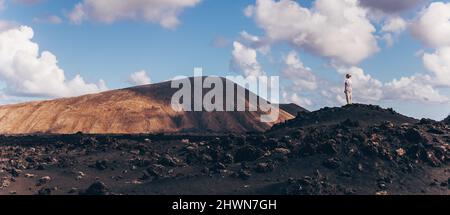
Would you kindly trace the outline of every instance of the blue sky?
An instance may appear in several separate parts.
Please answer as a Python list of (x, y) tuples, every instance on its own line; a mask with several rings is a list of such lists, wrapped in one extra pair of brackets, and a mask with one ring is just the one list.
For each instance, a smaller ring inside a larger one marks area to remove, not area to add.
[[(427, 1), (415, 0), (407, 7), (394, 13), (385, 10), (384, 5), (365, 5), (357, 0), (348, 0), (339, 6), (356, 9), (365, 13), (357, 17), (368, 21), (376, 30), (369, 33), (376, 42), (377, 51), (373, 47), (369, 55), (355, 61), (339, 55), (346, 55), (342, 51), (330, 56), (320, 45), (311, 45), (314, 39), (295, 44), (295, 38), (270, 36), (283, 27), (285, 20), (278, 18), (276, 8), (293, 7), (291, 25), (308, 21), (295, 19), (302, 16), (301, 8), (326, 17), (327, 13), (312, 1), (284, 1), (295, 5), (284, 4), (274, 0), (260, 0), (272, 4), (274, 11), (268, 11), (269, 21), (255, 0), (229, 1), (199, 0), (180, 0), (174, 16), (180, 23), (166, 26), (159, 20), (164, 14), (149, 18), (139, 15), (127, 17), (114, 16), (113, 20), (104, 20), (95, 16), (105, 11), (96, 7), (95, 0), (68, 0), (64, 1), (48, 0), (39, 1), (25, 0), (5, 0), (0, 19), (9, 25), (2, 31), (9, 31), (22, 25), (31, 28), (34, 33), (31, 42), (39, 45), (39, 55), (44, 51), (50, 51), (57, 59), (59, 68), (63, 71), (67, 82), (79, 74), (84, 81), (80, 86), (63, 82), (53, 88), (38, 89), (34, 94), (32, 88), (22, 84), (18, 75), (13, 78), (0, 71), (0, 83), (4, 88), (1, 103), (6, 103), (76, 95), (105, 90), (98, 81), (103, 80), (108, 89), (124, 88), (138, 83), (130, 81), (130, 75), (143, 70), (153, 84), (180, 75), (190, 76), (194, 67), (203, 67), (204, 74), (221, 76), (245, 74), (248, 65), (262, 67), (257, 72), (272, 75), (280, 75), (285, 93), (284, 102), (295, 102), (312, 110), (327, 106), (342, 105), (342, 95), (339, 95), (343, 74), (347, 72), (358, 74), (367, 82), (355, 87), (356, 102), (379, 104), (386, 107), (393, 107), (400, 112), (416, 117), (443, 118), (450, 113), (449, 92), (450, 83), (435, 81), (443, 74), (424, 66), (423, 54), (435, 55), (450, 65), (447, 55), (437, 53), (450, 45), (447, 41), (432, 43), (434, 37), (413, 32), (429, 31), (425, 22), (420, 19), (430, 9), (433, 2), (442, 2), (438, 6), (445, 12), (450, 5), (447, 1)], [(293, 80), (307, 78), (300, 74), (312, 74), (318, 87), (306, 89), (299, 84), (291, 84)], [(388, 32), (382, 30), (388, 21), (399, 17), (405, 24)], [(70, 16), (78, 3), (86, 14), (80, 21)], [(285, 64), (288, 55), (302, 63), (302, 67)], [(243, 30), (259, 40), (258, 46), (242, 36)], [(136, 0), (137, 4), (153, 8), (156, 1), (140, 1)], [(393, 84), (393, 80), (403, 78), (415, 79), (405, 84)], [(246, 54), (257, 56), (249, 62), (237, 58)], [(389, 33), (395, 42), (390, 46), (382, 37)], [(27, 74), (14, 67), (4, 66), (5, 71)], [(429, 82), (420, 81), (417, 75), (430, 75)], [(243, 45), (242, 55), (237, 54), (236, 43)], [(304, 32), (300, 29), (286, 34), (298, 36)], [(367, 32), (359, 32), (362, 39), (369, 40)], [(283, 71), (293, 66), (293, 73), (289, 76)], [(86, 87), (85, 91), (73, 92), (72, 88), (81, 88)], [(244, 13), (249, 6), (253, 8), (252, 13)], [(317, 37), (317, 30), (311, 30), (310, 34)], [(414, 85), (417, 89), (403, 89)], [(59, 90), (66, 93), (52, 93)], [(318, 0), (325, 4), (328, 0)], [(132, 9), (125, 12), (133, 13)]]

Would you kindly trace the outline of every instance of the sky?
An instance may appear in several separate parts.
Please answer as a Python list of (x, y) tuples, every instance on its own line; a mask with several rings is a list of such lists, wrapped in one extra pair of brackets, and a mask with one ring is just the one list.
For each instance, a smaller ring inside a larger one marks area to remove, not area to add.
[(202, 67), (204, 75), (226, 76), (231, 75), (280, 75), (282, 102), (296, 103), (312, 111), (327, 106), (339, 106), (345, 103), (343, 89), (344, 75), (350, 72), (353, 76), (354, 102), (380, 105), (384, 107), (391, 107), (401, 113), (418, 118), (444, 119), (450, 112), (450, 2), (425, 0), (298, 0), (251, 0), (229, 1), (205, 0), (64, 0), (0, 0), (0, 104), (6, 104), (87, 94), (168, 80), (178, 75), (193, 76), (193, 67)]

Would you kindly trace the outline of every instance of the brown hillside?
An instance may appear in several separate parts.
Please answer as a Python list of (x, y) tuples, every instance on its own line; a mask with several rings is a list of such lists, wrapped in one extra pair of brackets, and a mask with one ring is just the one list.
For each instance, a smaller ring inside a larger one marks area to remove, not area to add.
[[(176, 112), (170, 107), (171, 96), (178, 90), (170, 88), (170, 82), (162, 83), (109, 91), (97, 94), (86, 95), (77, 97), (10, 105), (0, 106), (0, 134), (18, 134), (47, 133), (64, 134), (80, 132), (87, 133), (154, 133), (167, 132), (174, 133), (193, 132), (239, 132), (262, 131), (269, 129), (274, 123), (260, 123), (261, 112)], [(291, 114), (281, 110), (278, 122), (294, 118)], [(249, 97), (245, 97), (247, 105)]]

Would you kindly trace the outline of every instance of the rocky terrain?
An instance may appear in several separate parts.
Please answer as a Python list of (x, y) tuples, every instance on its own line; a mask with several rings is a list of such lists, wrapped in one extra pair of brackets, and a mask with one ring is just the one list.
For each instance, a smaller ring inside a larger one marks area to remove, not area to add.
[[(450, 145), (450, 128), (448, 124), (427, 120), (417, 120), (400, 115), (394, 111), (366, 105), (354, 105), (341, 108), (327, 108), (317, 111), (303, 114), (264, 133), (194, 135), (169, 134), (137, 135), (92, 135), (80, 133), (68, 135), (46, 135), (0, 136), (0, 194), (54, 194), (58, 195), (145, 194), (272, 194), (305, 195), (332, 194), (367, 194), (372, 195), (401, 194), (450, 194)], [(348, 112), (356, 113), (344, 115)]]
[[(179, 90), (171, 88), (171, 81), (154, 84), (109, 91), (97, 94), (86, 95), (78, 97), (0, 106), (0, 134), (33, 134), (37, 133), (70, 134), (80, 132), (94, 134), (109, 134), (170, 133), (222, 133), (227, 132), (240, 133), (265, 131), (275, 124), (295, 117), (281, 109), (279, 121), (271, 123), (261, 122), (260, 117), (266, 112), (260, 111), (252, 112), (248, 111), (238, 112), (209, 112), (201, 111), (175, 112), (171, 106), (172, 95)], [(251, 92), (223, 78), (223, 86), (229, 83), (243, 90), (246, 94), (239, 95), (235, 92), (235, 101), (243, 101), (247, 107), (251, 105), (248, 96)], [(295, 109), (295, 105), (290, 105), (290, 109)], [(196, 101), (192, 99), (193, 106)], [(193, 78), (189, 79), (193, 84)], [(207, 90), (204, 90), (204, 97)]]
[(450, 116), (447, 117), (447, 118), (443, 120), (443, 123), (445, 123), (449, 125), (450, 125)]

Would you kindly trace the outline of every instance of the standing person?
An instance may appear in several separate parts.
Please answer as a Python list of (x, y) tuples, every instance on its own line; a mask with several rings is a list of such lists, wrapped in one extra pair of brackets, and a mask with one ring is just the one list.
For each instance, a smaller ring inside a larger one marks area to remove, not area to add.
[(344, 92), (346, 96), (347, 105), (353, 104), (352, 103), (352, 85), (351, 76), (352, 78), (351, 74), (347, 74), (346, 77), (345, 86), (345, 90)]

